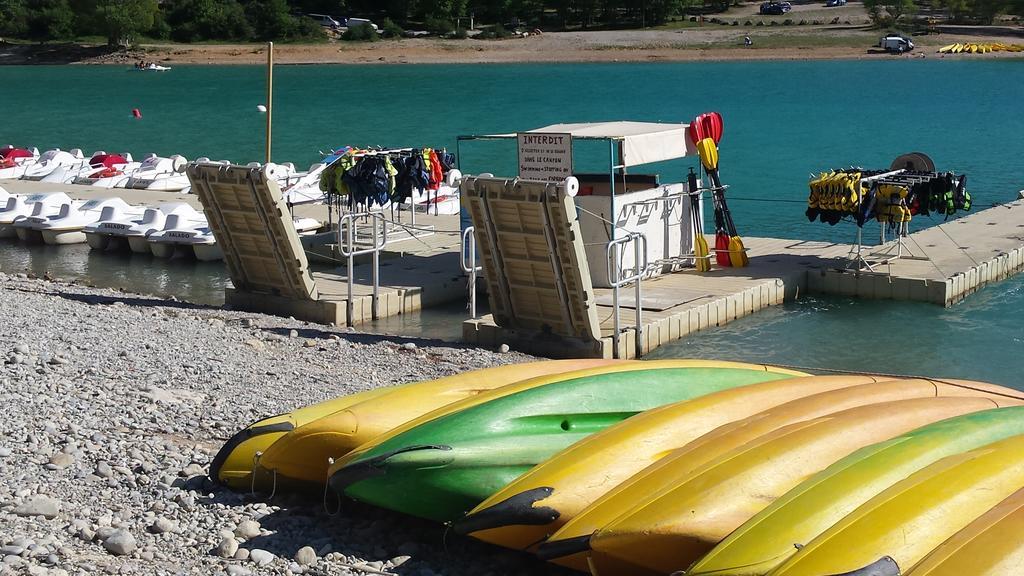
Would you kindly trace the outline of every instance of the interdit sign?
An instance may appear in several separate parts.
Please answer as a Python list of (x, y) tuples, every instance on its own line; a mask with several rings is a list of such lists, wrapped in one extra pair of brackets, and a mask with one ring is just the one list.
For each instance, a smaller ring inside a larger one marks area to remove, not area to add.
[(519, 177), (532, 180), (561, 181), (572, 175), (572, 138), (570, 133), (517, 133)]

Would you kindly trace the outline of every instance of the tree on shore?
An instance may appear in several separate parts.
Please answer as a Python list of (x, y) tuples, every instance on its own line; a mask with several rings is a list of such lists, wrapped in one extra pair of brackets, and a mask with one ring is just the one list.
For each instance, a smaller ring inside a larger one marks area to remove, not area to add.
[(880, 27), (894, 26), (899, 24), (902, 18), (916, 13), (917, 7), (913, 0), (863, 0), (863, 4), (873, 22)]
[(79, 0), (84, 17), (90, 20), (92, 24), (91, 28), (103, 34), (107, 39), (109, 45), (116, 46), (128, 46), (141, 34), (152, 29), (159, 10), (158, 0)]

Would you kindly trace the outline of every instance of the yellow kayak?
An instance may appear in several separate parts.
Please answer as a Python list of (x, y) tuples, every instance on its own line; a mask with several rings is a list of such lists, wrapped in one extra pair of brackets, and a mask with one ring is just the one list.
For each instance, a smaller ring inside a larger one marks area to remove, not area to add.
[(290, 431), (302, 425), (351, 405), (391, 393), (397, 387), (386, 387), (366, 391), (322, 402), (287, 413), (265, 418), (256, 422), (239, 431), (226, 441), (211, 463), (209, 477), (218, 483), (236, 490), (246, 490), (254, 487), (252, 475), (256, 459), (256, 455), (263, 452), (277, 440)]
[[(670, 453), (601, 496), (565, 524), (548, 539), (549, 553), (556, 542), (585, 538), (614, 520), (625, 510), (655, 493), (670, 487), (699, 467), (739, 447), (785, 426), (847, 409), (883, 402), (940, 396), (1000, 396), (1001, 387), (963, 381), (945, 381), (941, 383), (923, 379), (908, 379), (865, 384), (813, 395), (783, 404), (742, 420), (725, 425)], [(587, 571), (587, 557), (580, 552), (546, 556), (552, 562), (582, 571)]]
[(1024, 406), (1015, 406), (964, 415), (928, 425), (891, 440), (866, 447), (841, 460), (788, 492), (734, 531), (713, 549), (687, 570), (687, 576), (763, 576), (797, 552), (794, 544), (806, 544), (871, 498), (904, 478), (944, 457), (969, 451), (1015, 435), (1024, 434)]
[(951, 45), (944, 46), (938, 49), (937, 52), (942, 53), (948, 53), (952, 51), (952, 49), (958, 44), (949, 44)]
[(690, 359), (670, 360), (633, 361), (595, 368), (580, 370), (552, 376), (543, 376), (511, 384), (451, 403), (426, 413), (373, 438), (358, 447), (336, 461), (329, 470), (328, 476), (376, 446), (432, 420), (493, 400), (556, 382), (587, 377), (593, 375), (642, 370), (654, 370), (664, 368), (725, 368), (758, 370), (797, 377), (808, 375), (801, 372), (765, 365), (734, 362)]
[(637, 361), (583, 359), (545, 361), (485, 368), (395, 389), (389, 394), (368, 399), (339, 408), (305, 423), (286, 433), (266, 448), (257, 460), (258, 466), (257, 477), (263, 480), (272, 477), (324, 484), (330, 458), (337, 458), (375, 437), (428, 412), (506, 385), (538, 378), (560, 379), (559, 375), (574, 373), (579, 370), (615, 370), (646, 365)]
[[(589, 538), (591, 560), (599, 574), (668, 574), (688, 567), (734, 530), (805, 479), (858, 449), (900, 435), (920, 426), (958, 415), (994, 408), (995, 402), (981, 398), (933, 398), (907, 400), (862, 406), (782, 428), (723, 456), (680, 479), (668, 488), (639, 501)], [(612, 558), (611, 570), (605, 567), (605, 558)], [(625, 565), (636, 567), (626, 571), (620, 568)]]
[(965, 45), (959, 43), (952, 48), (952, 53), (960, 53), (964, 51)]
[[(947, 457), (919, 471), (874, 497), (810, 542), (773, 572), (770, 576), (818, 576), (844, 573), (869, 567), (898, 574), (918, 563), (933, 550), (997, 504), (1024, 486), (1024, 435), (1018, 435), (966, 453)], [(976, 576), (973, 569), (962, 574)]]
[[(598, 360), (559, 360), (500, 366), (467, 372), (436, 380), (398, 386), (384, 387), (332, 399), (258, 421), (239, 431), (226, 442), (212, 461), (209, 475), (213, 480), (236, 490), (266, 487), (267, 477), (257, 474), (258, 484), (254, 483), (252, 475), (259, 454), (265, 453), (281, 438), (311, 422), (356, 406), (372, 405), (377, 406), (395, 401), (407, 410), (409, 404), (415, 406), (418, 401), (426, 404), (426, 408), (404, 419), (409, 419), (435, 407), (431, 402), (451, 402), (487, 389), (542, 375), (606, 365), (616, 361)], [(358, 421), (365, 427), (373, 427), (381, 415), (375, 413), (372, 418)]]
[(1004, 576), (1021, 574), (1024, 563), (1024, 490), (1019, 490), (987, 512), (939, 546), (908, 572), (907, 576)]
[(488, 542), (515, 549), (526, 549), (542, 541), (603, 494), (670, 452), (724, 424), (745, 418), (771, 407), (814, 394), (879, 381), (871, 376), (842, 375), (794, 378), (754, 384), (727, 390), (649, 410), (574, 444), (528, 472), (482, 503), (453, 526), (454, 530)]

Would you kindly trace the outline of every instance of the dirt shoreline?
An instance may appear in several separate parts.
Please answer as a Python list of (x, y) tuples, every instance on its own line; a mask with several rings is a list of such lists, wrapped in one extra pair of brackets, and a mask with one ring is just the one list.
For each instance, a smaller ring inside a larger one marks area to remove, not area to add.
[[(945, 55), (935, 53), (939, 46), (957, 42), (1002, 43), (1024, 43), (1021, 36), (1005, 29), (996, 34), (989, 30), (966, 30), (955, 33), (915, 37), (919, 49), (901, 56), (893, 56), (875, 48), (878, 32), (858, 26), (782, 27), (717, 26), (674, 30), (563, 32), (500, 41), (423, 38), (360, 43), (333, 41), (321, 44), (280, 44), (275, 46), (275, 63), (285, 65), (342, 64), (461, 64), (688, 61), (817, 60), (841, 59), (918, 58), (977, 59), (999, 57), (1021, 57), (1022, 53), (1007, 53)], [(134, 50), (112, 52), (101, 46), (2, 44), (0, 48), (0, 64), (100, 64), (125, 65), (144, 60), (171, 66), (179, 64), (238, 65), (263, 64), (266, 60), (265, 46), (261, 44), (146, 44)], [(744, 35), (751, 35), (755, 46), (746, 49), (742, 44)]]

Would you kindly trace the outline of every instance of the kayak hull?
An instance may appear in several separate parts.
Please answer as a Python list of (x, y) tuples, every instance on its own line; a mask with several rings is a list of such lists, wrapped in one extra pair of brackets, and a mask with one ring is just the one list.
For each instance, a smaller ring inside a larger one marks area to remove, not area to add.
[(556, 382), (561, 374), (570, 374), (579, 370), (625, 369), (641, 363), (626, 361), (583, 359), (543, 361), (487, 368), (396, 389), (386, 395), (346, 406), (288, 432), (264, 451), (259, 460), (259, 467), (268, 474), (287, 479), (324, 484), (330, 460), (339, 458), (378, 436), (429, 412), (510, 384), (540, 378)]
[(666, 455), (722, 425), (749, 417), (765, 409), (800, 398), (827, 391), (879, 381), (869, 376), (844, 375), (792, 378), (734, 388), (647, 411), (574, 444), (526, 473), (476, 507), (471, 513), (454, 524), (454, 530), (482, 540), (509, 548), (525, 550), (538, 544), (602, 495)]
[(1024, 436), (1018, 435), (969, 452), (946, 457), (900, 481), (862, 505), (810, 542), (770, 574), (774, 576), (819, 576), (823, 574), (839, 574), (869, 566), (883, 556), (890, 557), (900, 572), (905, 572), (944, 542), (989, 510), (1024, 486)]
[(367, 503), (442, 522), (455, 520), (526, 471), (565, 447), (643, 410), (737, 386), (788, 377), (793, 374), (757, 365), (694, 363), (681, 367), (661, 367), (650, 361), (648, 369), (585, 376), (520, 391), (426, 422), (340, 461), (330, 468), (330, 484), (335, 490)]
[(872, 497), (913, 473), (947, 456), (968, 451), (1014, 435), (1024, 434), (1024, 407), (1018, 406), (974, 413), (946, 420), (920, 428), (897, 438), (858, 450), (790, 491), (733, 532), (711, 551), (686, 571), (689, 576), (750, 576), (766, 574), (797, 552), (794, 543), (805, 545)]
[[(299, 453), (295, 456), (301, 473), (294, 473), (290, 470), (259, 470), (256, 464), (262, 464), (266, 455), (277, 442), (309, 424), (344, 410), (369, 404), (380, 398), (386, 406), (391, 399), (393, 409), (388, 420), (378, 413), (369, 414), (363, 421), (363, 434), (354, 436), (353, 440), (360, 443), (374, 435), (391, 428), (403, 419), (415, 416), (416, 406), (422, 405), (420, 412), (430, 409), (430, 401), (458, 400), (459, 394), (470, 395), (479, 390), (500, 386), (537, 375), (578, 369), (585, 366), (601, 366), (610, 361), (579, 360), (569, 361), (556, 360), (495, 367), (461, 373), (452, 376), (410, 385), (385, 387), (333, 399), (255, 422), (230, 438), (211, 463), (210, 478), (236, 490), (251, 489), (269, 489), (279, 480), (285, 483), (294, 480), (324, 483), (326, 479), (327, 457), (317, 458), (313, 455)], [(342, 445), (341, 450), (350, 450), (354, 445)], [(333, 451), (329, 456), (339, 455)]]
[[(954, 416), (994, 408), (996, 403), (984, 398), (931, 397), (866, 405), (784, 427), (721, 457), (681, 479), (668, 489), (652, 495), (626, 511), (617, 519), (594, 534), (589, 541), (591, 549), (645, 569), (666, 574), (687, 568), (747, 520), (807, 478), (860, 448), (898, 436), (920, 426)], [(609, 573), (597, 562), (599, 574)]]
[[(626, 511), (652, 495), (670, 488), (702, 466), (784, 427), (844, 410), (885, 402), (942, 396), (973, 396), (1002, 398), (999, 387), (975, 385), (971, 382), (935, 381), (920, 379), (906, 379), (865, 384), (809, 396), (780, 405), (745, 419), (725, 425), (672, 452), (606, 493), (577, 515), (549, 538), (547, 545), (592, 534), (613, 522)], [(586, 554), (578, 553), (549, 558), (553, 562), (579, 570), (587, 570)], [(1013, 397), (1005, 402), (1016, 402)]]

